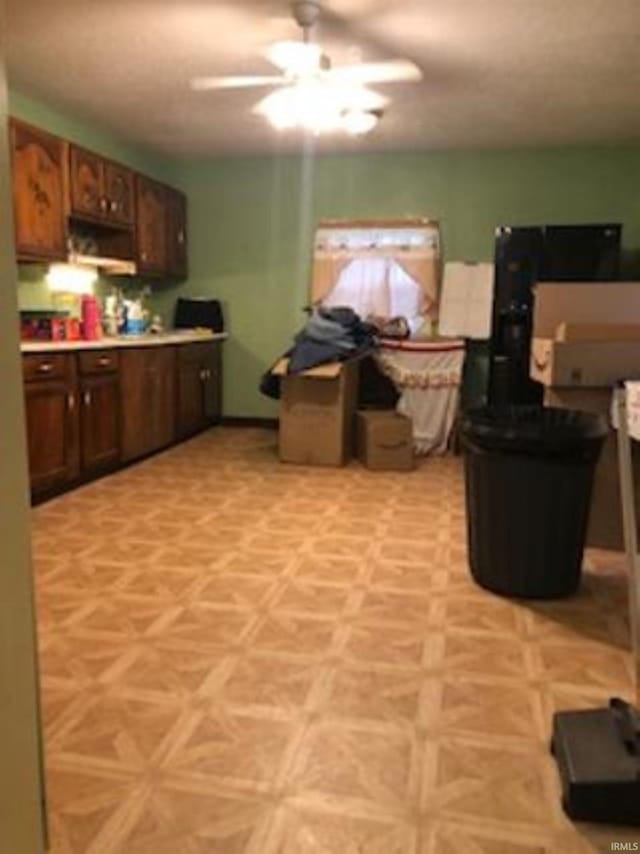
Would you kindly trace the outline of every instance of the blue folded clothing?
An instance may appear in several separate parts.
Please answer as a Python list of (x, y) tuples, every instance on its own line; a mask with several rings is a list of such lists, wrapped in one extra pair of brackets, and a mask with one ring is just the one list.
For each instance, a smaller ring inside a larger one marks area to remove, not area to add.
[(361, 321), (360, 317), (348, 306), (328, 309), (320, 308), (315, 309), (301, 332), (296, 336), (293, 347), (289, 355), (289, 373), (297, 373), (328, 362), (343, 360), (359, 351), (370, 349), (375, 344), (374, 327)]
[[(302, 372), (333, 361), (343, 361), (348, 358), (368, 351), (377, 346), (376, 331), (375, 327), (362, 321), (356, 312), (348, 307), (324, 308), (314, 308), (305, 326), (295, 337), (293, 346), (285, 355), (289, 358), (288, 373), (293, 374)], [(266, 395), (273, 398), (279, 397), (279, 377), (273, 376), (269, 370), (261, 380), (260, 390)]]

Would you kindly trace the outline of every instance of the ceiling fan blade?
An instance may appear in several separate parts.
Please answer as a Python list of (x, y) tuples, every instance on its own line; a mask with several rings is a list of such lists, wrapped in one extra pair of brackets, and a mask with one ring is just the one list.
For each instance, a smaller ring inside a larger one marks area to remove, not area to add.
[(193, 78), (190, 82), (190, 86), (193, 91), (206, 91), (245, 88), (276, 85), (280, 85), (284, 82), (282, 76), (250, 76), (235, 76), (203, 77)]
[(393, 60), (384, 62), (361, 63), (334, 67), (328, 72), (332, 79), (345, 82), (362, 84), (371, 83), (416, 82), (423, 78), (423, 73), (416, 64), (408, 60)]

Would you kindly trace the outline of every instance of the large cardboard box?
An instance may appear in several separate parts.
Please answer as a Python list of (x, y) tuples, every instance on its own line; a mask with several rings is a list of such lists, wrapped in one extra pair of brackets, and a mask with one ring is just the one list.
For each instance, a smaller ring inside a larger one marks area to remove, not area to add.
[(342, 466), (350, 460), (353, 454), (355, 413), (357, 405), (358, 380), (360, 359), (326, 364), (301, 373), (291, 375), (287, 373), (288, 359), (282, 359), (271, 372), (281, 377), (281, 387), (279, 431), (279, 457), (284, 462), (321, 466)]
[(585, 323), (563, 322), (556, 329), (556, 340), (561, 342), (576, 341), (608, 341), (612, 340), (621, 341), (625, 340), (640, 341), (640, 324), (602, 323)]
[[(616, 432), (611, 428), (596, 469), (590, 514), (587, 533), (587, 545), (591, 547), (620, 551), (624, 550)], [(550, 388), (545, 390), (545, 405), (579, 410), (601, 414), (609, 421), (612, 393), (610, 389), (572, 389)], [(634, 442), (633, 455), (634, 483), (640, 483), (640, 450)], [(636, 518), (640, 518), (640, 491), (636, 490)]]
[[(531, 378), (547, 386), (560, 387), (600, 387), (611, 386), (620, 379), (640, 377), (640, 339), (629, 334), (629, 324), (640, 318), (640, 283), (541, 283), (536, 286), (530, 371)], [(590, 334), (593, 340), (584, 340)]]
[(407, 471), (414, 469), (413, 433), (411, 420), (405, 416), (392, 410), (362, 410), (357, 414), (357, 437), (358, 459), (369, 469), (383, 471)]

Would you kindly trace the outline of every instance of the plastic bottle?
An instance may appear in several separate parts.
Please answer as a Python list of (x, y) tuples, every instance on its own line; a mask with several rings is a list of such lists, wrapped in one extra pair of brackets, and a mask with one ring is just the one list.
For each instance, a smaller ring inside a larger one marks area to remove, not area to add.
[(90, 341), (101, 339), (102, 335), (100, 312), (99, 305), (95, 296), (85, 295), (82, 298), (81, 306), (83, 339)]

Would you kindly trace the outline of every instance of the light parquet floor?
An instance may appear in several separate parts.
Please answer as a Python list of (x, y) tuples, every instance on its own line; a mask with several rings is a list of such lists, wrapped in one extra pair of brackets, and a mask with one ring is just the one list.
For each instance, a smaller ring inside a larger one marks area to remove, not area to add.
[(581, 595), (566, 603), (524, 604), (493, 597), (471, 583), (466, 564), (462, 465), (458, 459), (429, 459), (411, 474), (373, 474), (355, 464), (341, 471), (291, 467), (277, 463), (272, 432), (220, 429), (34, 510), (34, 542), (50, 823), (53, 854), (475, 854), (576, 854), (610, 849), (610, 841), (640, 840), (640, 833), (617, 828), (573, 827), (561, 813), (555, 767), (547, 751), (552, 711), (603, 704), (612, 694), (631, 697), (624, 569), (620, 560), (593, 554)]

